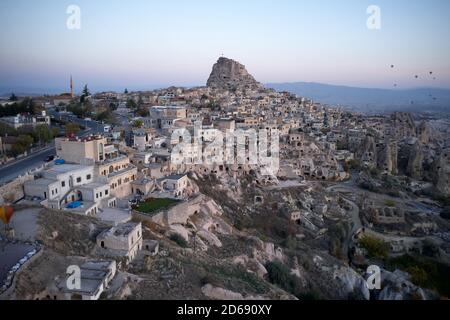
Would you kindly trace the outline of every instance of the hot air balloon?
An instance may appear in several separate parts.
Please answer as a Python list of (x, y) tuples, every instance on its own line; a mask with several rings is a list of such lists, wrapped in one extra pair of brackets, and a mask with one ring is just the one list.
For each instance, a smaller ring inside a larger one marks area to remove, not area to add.
[(9, 224), (10, 221), (14, 213), (14, 209), (12, 207), (4, 206), (5, 207), (0, 207), (0, 220), (5, 224)]
[(416, 80), (419, 76), (417, 75), (415, 75)]
[(432, 71), (429, 72), (431, 76), (433, 73)]
[(391, 68), (394, 68), (394, 65), (391, 65)]

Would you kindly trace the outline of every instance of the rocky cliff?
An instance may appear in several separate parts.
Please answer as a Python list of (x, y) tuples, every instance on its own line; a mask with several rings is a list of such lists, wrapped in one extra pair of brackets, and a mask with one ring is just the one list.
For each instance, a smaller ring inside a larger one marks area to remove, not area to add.
[(393, 138), (401, 140), (407, 138), (416, 136), (416, 131), (417, 129), (411, 114), (403, 112), (396, 112), (391, 115), (391, 121), (392, 129), (391, 135)]
[(207, 82), (207, 86), (211, 88), (229, 90), (257, 89), (263, 87), (260, 83), (255, 80), (253, 76), (248, 73), (245, 66), (234, 60), (223, 57), (221, 57), (213, 67), (211, 74)]
[(387, 140), (382, 148), (378, 154), (378, 167), (389, 174), (393, 174), (394, 175), (398, 174), (398, 151), (396, 142)]
[(423, 170), (423, 158), (424, 158), (422, 145), (418, 140), (412, 147), (410, 153), (408, 161), (407, 169), (406, 173), (411, 177), (415, 179), (420, 179), (422, 178)]
[(434, 181), (437, 188), (439, 192), (445, 195), (450, 195), (450, 150), (447, 149), (437, 158), (433, 167), (434, 177)]

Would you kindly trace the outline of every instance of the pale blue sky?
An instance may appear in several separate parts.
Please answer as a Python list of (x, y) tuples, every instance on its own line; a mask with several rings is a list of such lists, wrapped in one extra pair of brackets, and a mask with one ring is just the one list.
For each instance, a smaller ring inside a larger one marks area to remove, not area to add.
[[(65, 88), (71, 73), (78, 87), (85, 83), (94, 89), (141, 88), (172, 85), (204, 85), (213, 64), (221, 54), (239, 61), (261, 82), (282, 82), (305, 81), (373, 87), (391, 87), (395, 82), (401, 87), (437, 86), (450, 88), (450, 1), (444, 0), (271, 0), (145, 0), (38, 0), (0, 0), (0, 87)], [(71, 3), (81, 7), (81, 30), (73, 31), (66, 29), (66, 9)], [(381, 31), (371, 31), (366, 28), (366, 9), (373, 3), (381, 8)], [(433, 81), (428, 72), (433, 70), (437, 79)], [(392, 64), (396, 65), (394, 71), (388, 67)]]

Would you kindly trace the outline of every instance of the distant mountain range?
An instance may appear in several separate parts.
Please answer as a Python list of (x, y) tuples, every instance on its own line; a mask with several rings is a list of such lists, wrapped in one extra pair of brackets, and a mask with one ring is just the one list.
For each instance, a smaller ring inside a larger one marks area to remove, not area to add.
[(310, 98), (318, 102), (335, 106), (342, 106), (354, 110), (364, 112), (409, 111), (418, 111), (443, 112), (450, 113), (450, 89), (427, 88), (405, 89), (383, 89), (363, 88), (315, 83), (299, 82), (293, 83), (274, 83), (266, 84), (266, 87), (272, 88), (278, 91), (285, 91), (305, 97)]

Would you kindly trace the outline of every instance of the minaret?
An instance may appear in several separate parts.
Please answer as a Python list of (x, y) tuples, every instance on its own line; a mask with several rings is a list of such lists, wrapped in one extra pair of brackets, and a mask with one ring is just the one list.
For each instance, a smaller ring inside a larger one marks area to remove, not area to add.
[(74, 90), (73, 83), (72, 74), (70, 77), (70, 93), (72, 98), (74, 98)]

